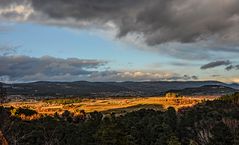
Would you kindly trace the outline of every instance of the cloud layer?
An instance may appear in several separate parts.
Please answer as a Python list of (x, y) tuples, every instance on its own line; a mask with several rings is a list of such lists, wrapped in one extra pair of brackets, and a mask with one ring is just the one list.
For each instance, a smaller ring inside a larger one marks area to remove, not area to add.
[(72, 0), (68, 1), (62, 0), (33, 0), (32, 5), (35, 10), (44, 14), (53, 19), (60, 20), (68, 18), (72, 18), (77, 20), (96, 23), (106, 23), (110, 21), (117, 25), (119, 29), (119, 36), (124, 36), (132, 32), (143, 33), (146, 39), (146, 42), (150, 45), (155, 45), (170, 42), (177, 42), (188, 43), (208, 39), (213, 36), (221, 41), (234, 41), (239, 40), (239, 36), (234, 31), (238, 32), (239, 12), (239, 2), (236, 0), (230, 0), (226, 1), (222, 0), (200, 0), (202, 1), (194, 0), (122, 0), (118, 1), (106, 0)]
[(239, 65), (230, 65), (225, 68), (228, 72), (229, 71), (234, 69), (235, 70), (239, 70)]
[(106, 0), (50, 0), (1, 0), (0, 13), (1, 16), (7, 18), (15, 18), (19, 20), (20, 16), (24, 20), (28, 19), (35, 21), (39, 20), (44, 23), (53, 23), (61, 25), (64, 24), (70, 26), (90, 26), (88, 25), (100, 26), (105, 25), (111, 22), (119, 29), (118, 36), (125, 36), (130, 33), (134, 33), (143, 34), (147, 44), (152, 45), (156, 45), (164, 43), (173, 42), (190, 43), (202, 40), (212, 40), (224, 43), (234, 43), (238, 44), (239, 36), (238, 37), (239, 23), (239, 0), (200, 0), (202, 1), (194, 0), (122, 0), (118, 1)]
[(158, 72), (160, 71), (155, 72), (135, 71), (126, 71), (128, 70), (120, 71), (116, 71), (104, 69), (107, 65), (107, 61), (95, 60), (89, 60), (73, 58), (64, 59), (46, 56), (38, 58), (26, 56), (16, 55), (14, 56), (0, 56), (0, 81), (11, 82), (11, 81), (15, 82), (38, 81), (46, 80), (49, 81), (76, 81), (80, 80), (95, 81), (145, 81), (168, 80), (192, 80), (199, 79), (195, 76), (191, 76), (185, 75), (182, 76), (178, 74), (166, 72)]
[[(113, 31), (115, 36), (122, 40), (127, 39), (127, 42), (134, 43), (139, 48), (148, 51), (158, 51), (162, 56), (166, 54), (180, 59), (193, 60), (224, 60), (222, 61), (215, 61), (201, 66), (202, 70), (223, 66), (228, 70), (237, 70), (239, 65), (234, 65), (226, 59), (238, 57), (239, 51), (239, 0), (0, 0), (0, 21), (4, 20), (18, 22), (30, 22), (74, 28), (96, 28), (102, 30)], [(34, 58), (26, 56), (10, 56), (8, 55), (14, 53), (14, 49), (9, 49), (5, 47), (0, 47), (0, 61), (5, 64), (0, 63), (0, 76), (9, 78), (11, 80), (29, 81), (34, 80), (81, 80), (100, 81), (104, 80), (111, 81), (136, 80), (138, 81), (145, 80), (191, 80), (198, 79), (197, 76), (180, 75), (175, 73), (161, 72), (130, 71), (126, 70), (122, 71), (105, 70), (101, 70), (101, 66), (105, 66), (108, 62), (96, 60), (64, 59), (50, 57)]]
[(182, 75), (174, 73), (166, 72), (162, 72), (158, 71), (156, 72), (138, 71), (104, 71), (100, 72), (97, 72), (92, 74), (89, 78), (90, 81), (103, 81), (101, 80), (108, 81), (183, 81), (192, 80), (196, 80), (199, 78), (196, 76)]
[(96, 69), (105, 64), (107, 62), (95, 60), (86, 60), (74, 58), (64, 59), (57, 58), (46, 56), (38, 58), (31, 57), (25, 56), (0, 56), (0, 76), (7, 76), (12, 80), (33, 80), (50, 79), (56, 77), (72, 76), (87, 75), (91, 74), (94, 71), (91, 69)]
[[(216, 61), (210, 62), (200, 67), (202, 68), (199, 68), (203, 70), (215, 68), (216, 67), (225, 66), (225, 70), (229, 71), (234, 70), (239, 70), (239, 66), (237, 63), (237, 65), (232, 63), (230, 60), (219, 60), (221, 61)], [(217, 76), (213, 76), (211, 77), (215, 77)]]
[(206, 70), (204, 69), (209, 69), (221, 66), (226, 66), (231, 64), (232, 63), (228, 60), (224, 61), (224, 60), (220, 61), (217, 61), (211, 62), (202, 66), (201, 65), (201, 69)]

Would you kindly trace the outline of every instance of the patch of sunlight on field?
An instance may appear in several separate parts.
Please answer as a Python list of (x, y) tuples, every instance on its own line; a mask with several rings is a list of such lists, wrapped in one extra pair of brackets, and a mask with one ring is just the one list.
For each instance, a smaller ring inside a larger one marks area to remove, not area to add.
[[(65, 110), (68, 110), (77, 114), (78, 113), (82, 110), (83, 110), (87, 113), (95, 111), (108, 113), (111, 112), (128, 112), (136, 110), (145, 108), (146, 109), (151, 109), (160, 110), (165, 109), (171, 106), (175, 108), (177, 110), (180, 108), (185, 107), (189, 107), (207, 100), (212, 100), (216, 98), (212, 97), (181, 97), (177, 98), (161, 97), (131, 97), (129, 98), (109, 98), (87, 99), (79, 99), (79, 98), (75, 101), (71, 99), (64, 99), (58, 100), (60, 99), (45, 100), (33, 102), (13, 102), (5, 103), (4, 106), (7, 107), (13, 106), (13, 107), (17, 108), (21, 107), (26, 108), (30, 108), (37, 111), (38, 113), (43, 114), (53, 115), (56, 112), (60, 114), (61, 113)], [(60, 102), (64, 102), (65, 103), (60, 103)]]

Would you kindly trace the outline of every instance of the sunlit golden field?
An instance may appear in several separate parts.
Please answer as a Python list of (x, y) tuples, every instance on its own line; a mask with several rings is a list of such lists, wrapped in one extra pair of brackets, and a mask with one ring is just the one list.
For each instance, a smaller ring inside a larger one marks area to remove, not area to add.
[[(6, 107), (10, 107), (12, 106), (16, 108), (22, 107), (23, 108), (29, 108), (37, 111), (38, 113), (43, 114), (53, 115), (56, 112), (60, 114), (65, 110), (68, 110), (76, 114), (83, 110), (87, 113), (95, 111), (106, 113), (117, 112), (115, 113), (120, 113), (133, 111), (145, 108), (146, 109), (150, 109), (161, 110), (169, 107), (170, 106), (174, 107), (176, 110), (183, 107), (189, 107), (206, 100), (212, 100), (216, 98), (214, 97), (204, 96), (206, 97), (182, 97), (178, 98), (158, 97), (147, 97), (143, 98), (139, 97), (121, 98), (109, 98), (87, 99), (76, 99), (79, 100), (75, 103), (59, 103), (56, 101), (60, 99), (58, 99), (51, 100), (46, 101), (42, 100), (43, 101), (25, 102), (13, 102), (5, 103), (4, 106)], [(61, 99), (62, 100), (67, 100), (69, 101), (71, 99)]]

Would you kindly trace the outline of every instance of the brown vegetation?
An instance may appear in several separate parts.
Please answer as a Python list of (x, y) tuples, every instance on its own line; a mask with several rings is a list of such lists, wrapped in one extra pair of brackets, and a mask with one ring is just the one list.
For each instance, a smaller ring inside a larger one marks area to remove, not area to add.
[[(206, 100), (212, 100), (215, 98), (211, 97), (176, 97), (178, 98), (170, 97), (146, 97), (142, 98), (136, 97), (131, 97), (129, 98), (108, 98), (86, 99), (76, 99), (78, 100), (74, 102), (72, 101), (68, 101), (71, 99), (63, 99), (45, 100), (34, 102), (10, 102), (3, 105), (6, 107), (11, 107), (18, 108), (20, 107), (25, 108), (29, 108), (35, 110), (40, 114), (43, 114), (52, 115), (56, 112), (60, 114), (61, 114), (65, 111), (63, 110), (68, 110), (73, 113), (76, 114), (80, 114), (80, 111), (83, 110), (87, 113), (94, 112), (94, 111), (103, 112), (108, 112), (112, 110), (122, 110), (128, 112), (133, 111), (144, 108), (148, 108), (157, 110), (164, 109), (170, 107), (170, 106), (175, 108), (176, 110), (180, 108), (189, 107), (199, 103)], [(28, 118), (30, 117), (24, 116), (22, 117), (24, 118)], [(62, 102), (71, 102), (69, 103), (60, 103)], [(157, 105), (162, 107), (156, 107)]]
[(4, 136), (2, 132), (0, 130), (0, 145), (8, 145), (8, 143)]

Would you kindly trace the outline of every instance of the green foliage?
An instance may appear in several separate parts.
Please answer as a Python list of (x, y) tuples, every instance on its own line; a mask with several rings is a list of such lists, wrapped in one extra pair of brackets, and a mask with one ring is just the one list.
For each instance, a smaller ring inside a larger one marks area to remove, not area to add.
[(210, 145), (232, 145), (233, 143), (233, 135), (231, 133), (229, 128), (222, 122), (221, 122), (217, 124), (212, 128), (211, 132), (212, 136), (212, 138), (210, 140)]
[(66, 121), (71, 122), (73, 121), (72, 116), (73, 116), (70, 111), (66, 110), (62, 113), (62, 116)]
[(238, 92), (236, 93), (235, 93), (231, 95), (226, 95), (219, 98), (219, 100), (231, 103), (239, 104), (239, 92)]
[(179, 140), (176, 136), (171, 136), (169, 140), (168, 141), (168, 145), (181, 145), (180, 141)]
[(232, 145), (239, 145), (239, 126), (235, 129), (234, 140), (234, 144)]
[(109, 122), (105, 123), (102, 124), (96, 133), (95, 136), (96, 139), (98, 144), (101, 145), (135, 145), (133, 137), (129, 135), (129, 136), (124, 132), (118, 124), (114, 123), (113, 124), (110, 120)]
[(176, 130), (177, 126), (177, 118), (176, 111), (173, 107), (169, 107), (165, 113), (164, 119), (167, 124), (171, 126), (173, 130)]
[(10, 111), (12, 116), (17, 116), (21, 115), (30, 116), (37, 114), (38, 113), (34, 110), (26, 108), (20, 108), (22, 107), (18, 108), (14, 108), (11, 110)]

